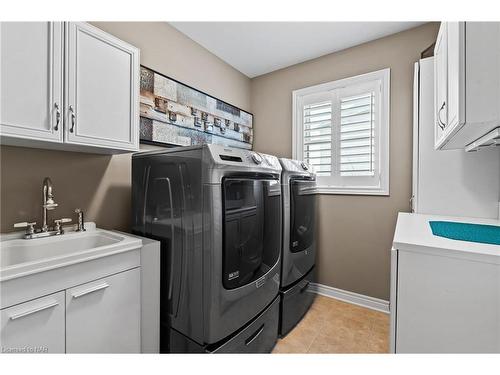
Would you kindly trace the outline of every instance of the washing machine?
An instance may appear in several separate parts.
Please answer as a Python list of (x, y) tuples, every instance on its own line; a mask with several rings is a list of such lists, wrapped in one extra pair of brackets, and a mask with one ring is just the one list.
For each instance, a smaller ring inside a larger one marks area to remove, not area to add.
[(251, 151), (215, 145), (204, 145), (138, 153), (132, 156), (132, 229), (134, 233), (161, 241), (160, 332), (160, 352), (177, 353), (195, 352), (248, 353), (263, 353), (271, 351), (277, 341), (279, 320), (279, 293), (281, 262), (281, 167), (277, 158)]
[(302, 318), (308, 310), (314, 300), (315, 294), (311, 287), (315, 280), (316, 242), (316, 176), (309, 165), (302, 161), (281, 158), (282, 174), (281, 182), (282, 186), (283, 230), (281, 283), (280, 292), (280, 335), (285, 336)]

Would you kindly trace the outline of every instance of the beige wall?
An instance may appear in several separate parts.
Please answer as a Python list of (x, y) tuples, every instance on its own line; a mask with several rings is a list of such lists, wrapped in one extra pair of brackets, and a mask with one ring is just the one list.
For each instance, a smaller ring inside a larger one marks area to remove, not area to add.
[(255, 150), (291, 158), (292, 90), (390, 67), (391, 69), (390, 168), (390, 197), (369, 196), (323, 195), (318, 197), (319, 226), (318, 231), (319, 252), (318, 256), (319, 282), (334, 287), (383, 299), (389, 300), (390, 252), (392, 238), (398, 211), (408, 211), (411, 192), (412, 110), (413, 65), (422, 51), (435, 41), (439, 24), (425, 25), (336, 53), (328, 55), (252, 79), (252, 109), (255, 121)]
[(250, 79), (165, 22), (90, 22), (95, 26), (141, 49), (141, 64), (236, 106), (248, 111), (250, 110)]
[[(96, 26), (140, 48), (142, 64), (172, 77), (244, 109), (253, 111), (255, 118), (255, 150), (291, 158), (291, 92), (295, 89), (388, 67), (391, 69), (391, 195), (387, 197), (319, 195), (319, 281), (327, 285), (385, 299), (389, 296), (389, 252), (397, 211), (407, 211), (411, 180), (411, 134), (413, 62), (417, 60), (420, 52), (435, 40), (438, 24), (431, 24), (313, 60), (250, 80), (246, 77), (165, 23), (151, 23), (95, 22)], [(52, 218), (72, 216), (74, 207), (82, 207), (88, 218), (104, 228), (128, 229), (130, 213), (130, 155), (108, 156), (1, 146), (0, 232), (11, 231), (13, 222), (31, 219), (40, 220), (41, 182), (46, 175), (53, 179), (55, 197), (60, 206), (51, 213)]]
[[(99, 226), (105, 228), (128, 229), (130, 221), (130, 183), (131, 177), (130, 154), (109, 156), (2, 146), (0, 150), (1, 183), (0, 200), (0, 232), (11, 231), (13, 222), (32, 220), (40, 221), (41, 184), (44, 176), (50, 176), (54, 185), (55, 200), (60, 206), (49, 214), (53, 218), (70, 217), (74, 218), (73, 209), (79, 207), (85, 211), (87, 220), (96, 221)], [(141, 49), (141, 64), (142, 64), (246, 110), (250, 110), (250, 79), (245, 76), (164, 22), (158, 23), (95, 22), (94, 25)]]

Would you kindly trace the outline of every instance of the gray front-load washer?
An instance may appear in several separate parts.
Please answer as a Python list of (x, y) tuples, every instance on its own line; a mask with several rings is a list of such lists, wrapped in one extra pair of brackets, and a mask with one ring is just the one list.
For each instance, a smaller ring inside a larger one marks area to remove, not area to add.
[(279, 160), (282, 166), (282, 170), (283, 228), (281, 284), (280, 292), (281, 298), (280, 317), (280, 335), (284, 336), (299, 322), (312, 303), (315, 295), (311, 289), (311, 284), (315, 282), (316, 238), (316, 197), (315, 193), (316, 185), (316, 176), (309, 165), (301, 161), (283, 158)]
[(274, 345), (278, 332), (281, 232), (281, 188), (280, 183), (281, 167), (277, 158), (250, 151), (214, 145), (204, 145), (133, 154), (132, 160), (133, 232), (161, 241), (161, 352), (269, 352)]

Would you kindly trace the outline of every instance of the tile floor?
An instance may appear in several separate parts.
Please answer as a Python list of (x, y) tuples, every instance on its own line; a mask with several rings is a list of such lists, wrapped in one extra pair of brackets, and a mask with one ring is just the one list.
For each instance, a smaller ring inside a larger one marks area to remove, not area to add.
[(334, 299), (318, 295), (310, 309), (296, 327), (284, 338), (279, 340), (272, 353), (389, 353), (389, 315)]

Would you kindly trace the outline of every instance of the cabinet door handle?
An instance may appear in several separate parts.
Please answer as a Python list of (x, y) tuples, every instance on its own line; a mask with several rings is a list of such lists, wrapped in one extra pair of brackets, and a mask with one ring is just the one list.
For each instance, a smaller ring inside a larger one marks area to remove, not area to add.
[(75, 125), (76, 119), (75, 111), (74, 110), (72, 104), (71, 106), (70, 104), (69, 109), (71, 116), (71, 127), (69, 131), (72, 133), (74, 132)]
[(15, 320), (35, 313), (38, 312), (48, 309), (55, 306), (59, 305), (58, 301), (54, 301), (45, 305), (29, 309), (26, 310), (21, 312), (10, 315), (9, 318), (11, 320)]
[(59, 126), (60, 122), (61, 114), (60, 110), (59, 105), (56, 101), (54, 104), (54, 106), (56, 110), (56, 125), (54, 126), (54, 130), (57, 131), (59, 130)]
[(441, 107), (438, 112), (438, 125), (443, 131), (446, 125), (445, 123), (441, 121), (441, 112), (445, 107), (446, 103), (444, 101)]
[(93, 286), (85, 290), (78, 292), (72, 294), (72, 298), (76, 299), (91, 293), (108, 288), (109, 286), (109, 284), (105, 282), (104, 283)]

